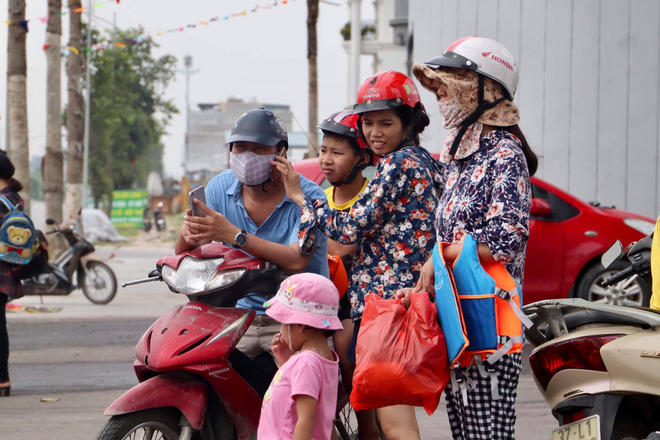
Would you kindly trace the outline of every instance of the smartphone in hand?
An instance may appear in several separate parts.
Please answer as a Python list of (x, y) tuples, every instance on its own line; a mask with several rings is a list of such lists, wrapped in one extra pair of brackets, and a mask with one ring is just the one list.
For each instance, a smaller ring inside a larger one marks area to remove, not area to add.
[(206, 205), (205, 192), (204, 186), (200, 186), (189, 192), (189, 196), (190, 204), (193, 216), (202, 217), (206, 216), (204, 212), (196, 205), (194, 204), (193, 199), (197, 199)]

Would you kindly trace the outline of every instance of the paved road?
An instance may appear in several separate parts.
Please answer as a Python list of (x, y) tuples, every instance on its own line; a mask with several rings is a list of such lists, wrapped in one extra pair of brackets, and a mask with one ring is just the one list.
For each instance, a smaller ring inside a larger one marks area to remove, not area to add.
[[(184, 301), (182, 297), (173, 294), (164, 286), (154, 283), (121, 290), (113, 302), (105, 306), (96, 306), (89, 303), (79, 291), (69, 296), (45, 298), (44, 302), (50, 306), (63, 307), (59, 313), (32, 313), (21, 312), (9, 314), (11, 348), (10, 369), (13, 382), (12, 397), (0, 399), (0, 440), (85, 440), (94, 438), (107, 419), (102, 413), (107, 406), (136, 382), (132, 367), (135, 343), (152, 322), (166, 310)], [(525, 366), (519, 389), (517, 432), (517, 438), (524, 440), (545, 440), (551, 437), (551, 431), (556, 425)], [(105, 248), (100, 251), (105, 256), (115, 251), (116, 257), (110, 261), (120, 281), (143, 277), (153, 266), (155, 259), (167, 252), (167, 248), (154, 249), (134, 248)], [(430, 440), (451, 440), (443, 403), (434, 414), (429, 417), (423, 410), (417, 411), (423, 438)], [(19, 300), (24, 305), (39, 305), (38, 296)], [(56, 398), (55, 402), (41, 402), (42, 398)]]

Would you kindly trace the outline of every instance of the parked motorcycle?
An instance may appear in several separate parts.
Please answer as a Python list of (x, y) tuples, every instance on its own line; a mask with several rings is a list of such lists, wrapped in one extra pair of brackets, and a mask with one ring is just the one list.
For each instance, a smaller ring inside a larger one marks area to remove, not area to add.
[(145, 232), (149, 232), (150, 231), (152, 227), (151, 214), (151, 210), (148, 206), (144, 209), (143, 214), (143, 228)]
[[(271, 356), (267, 354), (253, 360), (234, 348), (256, 316), (254, 310), (235, 308), (236, 302), (251, 293), (268, 298), (274, 296), (283, 277), (279, 269), (275, 266), (218, 243), (211, 243), (178, 255), (167, 256), (158, 261), (157, 268), (145, 279), (131, 282), (124, 285), (163, 280), (173, 292), (185, 294), (190, 301), (170, 310), (150, 327), (137, 344), (134, 370), (140, 383), (119, 397), (103, 414), (112, 416), (98, 435), (96, 440), (116, 440), (129, 438), (222, 440), (255, 438), (263, 397), (277, 369)], [(335, 422), (339, 437), (344, 440), (354, 439), (356, 430), (347, 395), (339, 385), (338, 416)]]
[(158, 231), (162, 231), (166, 229), (166, 224), (164, 215), (163, 210), (163, 203), (159, 202), (157, 207), (155, 211), (154, 212), (154, 220), (157, 232)]
[[(620, 306), (589, 302), (579, 299), (544, 300), (527, 306), (522, 309), (534, 321), (534, 326), (526, 331), (526, 339), (536, 347), (530, 357), (530, 364), (537, 386), (551, 408), (553, 416), (558, 420), (560, 427), (553, 432), (553, 440), (632, 440), (658, 438), (654, 431), (660, 430), (660, 313), (646, 308)], [(623, 253), (619, 242), (603, 256), (603, 266), (608, 267), (613, 260), (628, 259), (628, 267), (603, 282), (603, 286), (618, 286), (625, 297), (626, 289), (639, 277), (650, 283), (650, 261), (652, 235), (630, 246)]]
[[(46, 232), (47, 235), (60, 236), (65, 239), (69, 247), (53, 261), (48, 263), (42, 273), (22, 281), (24, 295), (42, 296), (59, 295), (67, 295), (77, 288), (82, 288), (84, 295), (93, 303), (102, 305), (108, 303), (115, 297), (117, 289), (117, 281), (113, 270), (99, 257), (94, 252), (96, 247), (75, 231), (76, 223), (69, 222), (55, 227), (53, 231)], [(45, 224), (53, 226), (57, 223), (52, 219), (47, 219)]]

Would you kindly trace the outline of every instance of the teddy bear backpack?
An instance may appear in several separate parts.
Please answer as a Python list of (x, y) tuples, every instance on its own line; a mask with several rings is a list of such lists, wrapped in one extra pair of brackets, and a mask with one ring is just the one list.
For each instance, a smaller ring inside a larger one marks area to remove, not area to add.
[(19, 265), (27, 265), (32, 259), (39, 246), (39, 242), (36, 238), (35, 228), (33, 223), (29, 216), (22, 211), (22, 205), (14, 206), (6, 196), (0, 196), (0, 201), (7, 207), (8, 212), (3, 219), (0, 228), (0, 260), (9, 263)]

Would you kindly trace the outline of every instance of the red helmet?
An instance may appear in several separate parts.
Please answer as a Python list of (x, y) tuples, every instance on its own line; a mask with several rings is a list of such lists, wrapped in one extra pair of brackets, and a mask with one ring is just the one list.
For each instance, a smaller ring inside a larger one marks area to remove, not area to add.
[(411, 78), (400, 72), (390, 70), (377, 73), (363, 82), (358, 91), (356, 103), (353, 108), (357, 114), (373, 111), (392, 109), (404, 105), (414, 108), (420, 101), (419, 93)]
[(328, 117), (322, 120), (316, 128), (320, 129), (324, 132), (329, 132), (355, 139), (360, 148), (365, 149), (369, 149), (361, 137), (359, 131), (357, 124), (359, 117), (360, 116), (351, 110), (347, 110), (345, 111), (335, 112)]

